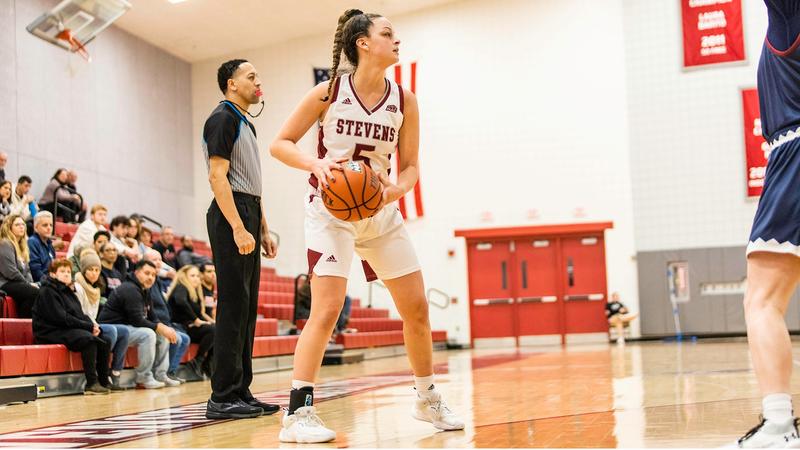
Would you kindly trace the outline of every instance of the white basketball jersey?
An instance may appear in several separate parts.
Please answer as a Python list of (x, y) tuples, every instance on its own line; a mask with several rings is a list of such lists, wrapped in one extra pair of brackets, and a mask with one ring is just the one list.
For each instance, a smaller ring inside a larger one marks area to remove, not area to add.
[[(392, 81), (385, 79), (385, 95), (374, 105), (365, 105), (356, 95), (352, 80), (352, 74), (344, 74), (335, 81), (331, 96), (330, 105), (319, 130), (318, 151), (318, 158), (328, 157), (332, 159), (345, 158), (352, 160), (363, 160), (377, 173), (389, 174), (391, 154), (395, 152), (399, 139), (399, 132), (403, 122), (403, 97), (402, 88)], [(317, 189), (317, 178), (312, 175), (309, 183)]]

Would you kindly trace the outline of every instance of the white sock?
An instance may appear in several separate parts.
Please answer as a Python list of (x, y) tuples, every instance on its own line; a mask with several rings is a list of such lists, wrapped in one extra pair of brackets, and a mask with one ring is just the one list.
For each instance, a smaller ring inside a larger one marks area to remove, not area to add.
[(429, 376), (425, 377), (414, 377), (414, 382), (417, 393), (422, 396), (426, 396), (434, 390), (434, 373)]
[(112, 370), (112, 375), (115, 376), (120, 376), (121, 374), (121, 372), (116, 370)]
[(765, 396), (762, 401), (763, 413), (764, 418), (774, 423), (786, 422), (793, 416), (791, 395), (787, 393), (777, 393)]
[(309, 387), (314, 388), (316, 383), (299, 380), (292, 379), (292, 389), (300, 389), (304, 387)]

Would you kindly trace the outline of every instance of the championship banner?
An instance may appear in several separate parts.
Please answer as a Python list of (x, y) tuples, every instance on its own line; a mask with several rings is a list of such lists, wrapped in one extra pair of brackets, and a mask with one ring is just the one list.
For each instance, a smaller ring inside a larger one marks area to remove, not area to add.
[(757, 197), (761, 195), (769, 152), (769, 146), (763, 137), (761, 123), (759, 106), (758, 93), (756, 89), (742, 89), (742, 93), (744, 128), (744, 137), (747, 174), (747, 193), (748, 197)]
[(745, 60), (745, 52), (741, 0), (680, 0), (682, 13), (684, 56), (684, 67), (689, 67)]

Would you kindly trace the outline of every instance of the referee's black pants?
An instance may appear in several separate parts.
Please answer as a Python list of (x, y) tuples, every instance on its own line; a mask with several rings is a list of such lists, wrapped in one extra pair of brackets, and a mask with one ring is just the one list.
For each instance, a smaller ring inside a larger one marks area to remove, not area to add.
[(217, 364), (212, 379), (212, 400), (216, 402), (230, 402), (240, 398), (250, 397), (249, 389), (252, 379), (252, 355), (257, 313), (260, 272), (260, 239), (262, 211), (260, 197), (234, 192), (234, 202), (245, 228), (251, 233), (256, 242), (254, 251), (247, 255), (240, 255), (233, 236), (232, 228), (222, 213), (216, 201), (212, 201), (207, 213), (207, 226), (217, 277), (218, 301), (213, 356)]

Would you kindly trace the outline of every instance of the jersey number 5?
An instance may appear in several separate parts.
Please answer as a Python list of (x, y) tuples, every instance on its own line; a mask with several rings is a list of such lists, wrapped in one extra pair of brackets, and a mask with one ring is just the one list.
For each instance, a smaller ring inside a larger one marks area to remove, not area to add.
[(360, 144), (356, 144), (355, 149), (353, 156), (353, 161), (363, 161), (371, 168), (370, 160), (365, 156), (361, 155), (362, 152), (370, 152), (375, 151), (375, 146), (371, 145)]

